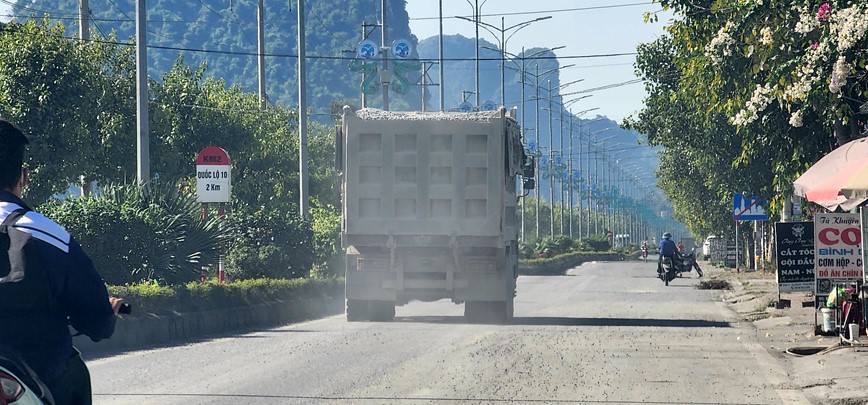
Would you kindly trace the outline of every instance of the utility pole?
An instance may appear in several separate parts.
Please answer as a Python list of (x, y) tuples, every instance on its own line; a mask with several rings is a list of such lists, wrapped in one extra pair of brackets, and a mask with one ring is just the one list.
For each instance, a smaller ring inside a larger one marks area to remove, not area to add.
[(79, 38), (83, 41), (89, 40), (89, 17), (90, 13), (89, 6), (89, 0), (80, 0), (79, 9)]
[[(522, 69), (520, 73), (521, 77), (521, 122), (522, 134), (524, 134), (526, 130), (525, 121), (525, 71), (526, 68), (525, 63), (524, 46), (522, 49)], [(526, 202), (526, 198), (522, 196), (521, 211), (521, 230), (522, 240), (526, 240), (525, 226)], [(524, 196), (524, 193), (523, 185), (519, 188)]]
[(257, 16), (258, 28), (258, 53), (259, 93), (260, 109), (265, 109), (267, 100), (266, 92), (265, 69), (265, 50), (264, 27), (264, 11), (263, 0), (258, 0)]
[[(382, 43), (383, 69), (384, 75), (388, 75), (388, 54), (389, 54), (387, 46), (387, 0), (381, 0), (382, 14), (382, 20), (381, 24), (382, 38)], [(383, 90), (383, 107), (385, 111), (389, 111), (389, 82), (384, 79), (382, 84)]]
[[(558, 154), (563, 164), (563, 139), (563, 129), (564, 123), (563, 108), (561, 104), (562, 98), (560, 103), (559, 101), (559, 135), (560, 139), (559, 144), (559, 152)], [(558, 180), (560, 184), (560, 213), (561, 217), (560, 224), (560, 234), (563, 235), (565, 230), (564, 215), (564, 196), (563, 178), (562, 174)]]
[(148, 103), (147, 60), (147, 23), (146, 0), (136, 0), (137, 9), (136, 24), (136, 59), (137, 81), (137, 182), (140, 186), (150, 179), (149, 168), (149, 126)]
[[(535, 81), (535, 118), (536, 122), (535, 127), (535, 138), (537, 150), (540, 151), (540, 113), (539, 102), (540, 98), (539, 93), (539, 64), (537, 63), (535, 67), (536, 72)], [(535, 204), (536, 237), (540, 238), (540, 180), (539, 161), (535, 166), (536, 171), (535, 192), (536, 206)]]
[[(578, 209), (579, 214), (578, 217), (578, 233), (579, 239), (582, 239), (582, 233), (583, 209), (582, 188), (578, 187), (577, 193)], [(582, 173), (582, 141), (581, 143), (582, 127), (581, 120), (579, 120), (578, 143), (578, 152), (577, 157), (578, 161), (579, 173)], [(584, 173), (584, 177), (587, 177), (587, 173)]]
[(501, 32), (501, 105), (506, 109), (505, 96), (506, 91), (505, 84), (505, 44), (506, 40), (505, 35), (505, 17), (502, 17)]
[(422, 112), (426, 112), (427, 110), (426, 98), (427, 94), (427, 83), (426, 79), (428, 71), (430, 67), (428, 62), (423, 61), (422, 63), (421, 92), (422, 101), (421, 104), (422, 108)]
[(573, 168), (572, 164), (573, 160), (572, 156), (573, 154), (573, 122), (574, 116), (570, 109), (569, 136), (568, 161), (568, 190), (569, 196), (568, 200), (569, 210), (569, 235), (572, 240), (573, 237)]
[[(591, 178), (591, 139), (590, 126), (589, 128), (587, 148), (587, 170), (586, 174), (587, 196), (588, 209), (587, 222), (587, 232), (589, 238), (591, 234), (591, 222), (593, 214), (592, 203), (592, 194), (593, 194)], [(596, 176), (596, 171), (593, 175)]]
[[(367, 98), (364, 88), (361, 92), (361, 108), (367, 108)], [(361, 40), (364, 41), (367, 35), (367, 23), (363, 19), (362, 26), (362, 35)], [(363, 69), (361, 79), (363, 87), (366, 78), (364, 70)]]
[[(79, 38), (83, 44), (89, 40), (89, 15), (90, 13), (88, 0), (80, 0), (79, 9)], [(85, 176), (80, 176), (81, 184), (81, 196), (86, 196), (91, 194), (92, 185), (92, 181)]]
[(308, 166), (307, 157), (308, 153), (307, 136), (307, 113), (306, 90), (306, 65), (304, 0), (298, 0), (298, 36), (298, 105), (299, 149), (299, 182), (299, 214), (301, 218), (307, 217), (308, 209)]
[(554, 151), (553, 138), (552, 95), (551, 80), (547, 79), (548, 91), (548, 98), (549, 106), (548, 108), (549, 124), (548, 128), (549, 132), (550, 160), (549, 164), (550, 184), (550, 233), (551, 238), (555, 236), (554, 218), (555, 212), (555, 195), (554, 165), (555, 161), (554, 160), (555, 155)]
[(479, 73), (480, 69), (479, 50), (479, 24), (480, 18), (479, 1), (475, 0), (474, 13), (474, 18), (476, 22), (475, 27), (475, 65), (476, 73), (475, 77), (476, 107), (477, 109), (481, 105), (480, 98), (480, 77)]
[(439, 53), (438, 57), (439, 66), (438, 70), (439, 76), (439, 96), (440, 112), (445, 111), (444, 82), (444, 70), (443, 39), (443, 0), (439, 0), (439, 35), (438, 39), (439, 47)]

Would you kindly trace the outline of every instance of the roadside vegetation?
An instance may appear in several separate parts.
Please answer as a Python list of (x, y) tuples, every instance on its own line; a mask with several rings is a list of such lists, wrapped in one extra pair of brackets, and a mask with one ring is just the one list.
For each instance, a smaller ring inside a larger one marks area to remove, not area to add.
[[(171, 70), (149, 81), (151, 180), (142, 187), (135, 184), (136, 162), (135, 67), (133, 48), (117, 44), (116, 37), (103, 41), (82, 42), (64, 38), (64, 27), (39, 20), (0, 25), (0, 116), (22, 129), (30, 140), (26, 161), (32, 175), (24, 200), (69, 230), (87, 251), (112, 292), (125, 297), (143, 312), (221, 307), (320, 294), (332, 294), (342, 270), (337, 254), (339, 227), (339, 195), (330, 128), (312, 121), (309, 130), (311, 217), (300, 220), (298, 213), (298, 132), (294, 125), (298, 111), (277, 105), (260, 110), (257, 96), (218, 80), (204, 77), (206, 66), (189, 67), (180, 56)], [(226, 222), (221, 222), (214, 203), (206, 219), (195, 196), (195, 158), (198, 151), (212, 144), (228, 150), (232, 159), (232, 202), (226, 205)], [(71, 184), (81, 184), (86, 194), (79, 198), (63, 198)], [(227, 284), (215, 284), (222, 251)]]
[[(644, 80), (649, 95), (641, 112), (625, 120), (625, 127), (647, 134), (650, 145), (663, 146), (658, 172), (659, 184), (673, 203), (675, 218), (688, 226), (694, 235), (732, 236), (732, 194), (743, 193), (769, 199), (768, 213), (780, 213), (784, 197), (790, 193), (793, 181), (825, 153), (863, 135), (868, 114), (868, 76), (864, 72), (868, 59), (868, 8), (864, 0), (850, 0), (810, 2), (792, 0), (725, 2), (682, 0), (663, 0), (658, 3), (675, 14), (666, 24), (666, 35), (638, 47), (637, 72)], [(749, 221), (742, 222), (742, 236), (751, 234)], [(647, 19), (656, 22), (657, 13), (648, 13)]]

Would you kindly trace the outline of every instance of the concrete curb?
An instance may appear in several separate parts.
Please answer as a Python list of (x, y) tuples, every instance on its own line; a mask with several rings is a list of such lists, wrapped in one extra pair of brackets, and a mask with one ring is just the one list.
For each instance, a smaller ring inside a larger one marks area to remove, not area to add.
[(314, 319), (344, 313), (344, 297), (335, 298), (323, 297), (324, 298), (290, 300), (217, 311), (160, 315), (149, 314), (137, 316), (123, 316), (118, 319), (113, 337), (96, 343), (85, 336), (74, 337), (74, 346), (85, 354), (95, 352), (119, 352), (172, 344), (182, 344), (212, 335), (254, 328), (266, 328), (304, 320)]

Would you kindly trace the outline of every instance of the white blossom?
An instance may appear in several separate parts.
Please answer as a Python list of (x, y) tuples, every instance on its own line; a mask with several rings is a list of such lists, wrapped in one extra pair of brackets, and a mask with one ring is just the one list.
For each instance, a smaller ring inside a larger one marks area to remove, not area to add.
[(718, 64), (722, 62), (725, 56), (732, 56), (732, 51), (731, 46), (735, 44), (735, 41), (730, 32), (734, 27), (733, 22), (727, 22), (718, 32), (705, 47), (705, 54), (710, 57), (715, 64)]
[(794, 127), (802, 127), (803, 123), (802, 110), (796, 110), (791, 116), (789, 120), (790, 125)]
[(771, 102), (772, 100), (771, 94), (773, 89), (768, 83), (764, 85), (757, 85), (750, 100), (746, 103), (744, 108), (735, 115), (731, 120), (732, 123), (737, 126), (741, 126), (752, 123), (759, 117), (759, 113), (765, 110)]
[(849, 76), (850, 66), (846, 62), (845, 56), (840, 56), (834, 65), (829, 86), (829, 91), (832, 93), (840, 93), (847, 80), (848, 74)]
[(774, 42), (772, 34), (772, 30), (768, 27), (763, 27), (760, 32), (761, 38), (761, 43), (764, 45), (771, 46)]
[(823, 59), (825, 54), (829, 52), (829, 43), (825, 38), (819, 42), (816, 49), (812, 49), (807, 52), (802, 66), (795, 74), (797, 80), (789, 87), (784, 90), (784, 95), (788, 100), (793, 101), (804, 100), (820, 77), (817, 73), (816, 65), (819, 60)]
[(832, 37), (837, 39), (837, 52), (842, 53), (850, 49), (863, 38), (868, 30), (868, 6), (856, 4), (848, 8), (833, 11), (829, 20), (830, 24), (830, 32)]
[(820, 23), (813, 12), (807, 8), (805, 6), (799, 10), (799, 15), (800, 19), (797, 23), (794, 30), (799, 33), (804, 34), (811, 32), (820, 27)]

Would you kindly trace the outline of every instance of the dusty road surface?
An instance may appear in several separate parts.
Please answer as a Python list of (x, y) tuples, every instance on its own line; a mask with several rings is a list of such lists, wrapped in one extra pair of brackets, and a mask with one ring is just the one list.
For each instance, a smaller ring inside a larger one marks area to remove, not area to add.
[(786, 390), (786, 375), (762, 347), (754, 342), (755, 331), (723, 306), (716, 292), (697, 290), (695, 275), (689, 273), (666, 288), (655, 276), (653, 262), (589, 263), (561, 277), (520, 277), (513, 325), (475, 325), (463, 323), (463, 307), (445, 301), (399, 306), (395, 323), (348, 323), (340, 316), (234, 337), (218, 337), (185, 346), (142, 351), (89, 361), (96, 404), (333, 404), (497, 404), (501, 403), (626, 404), (801, 404), (796, 394)]

